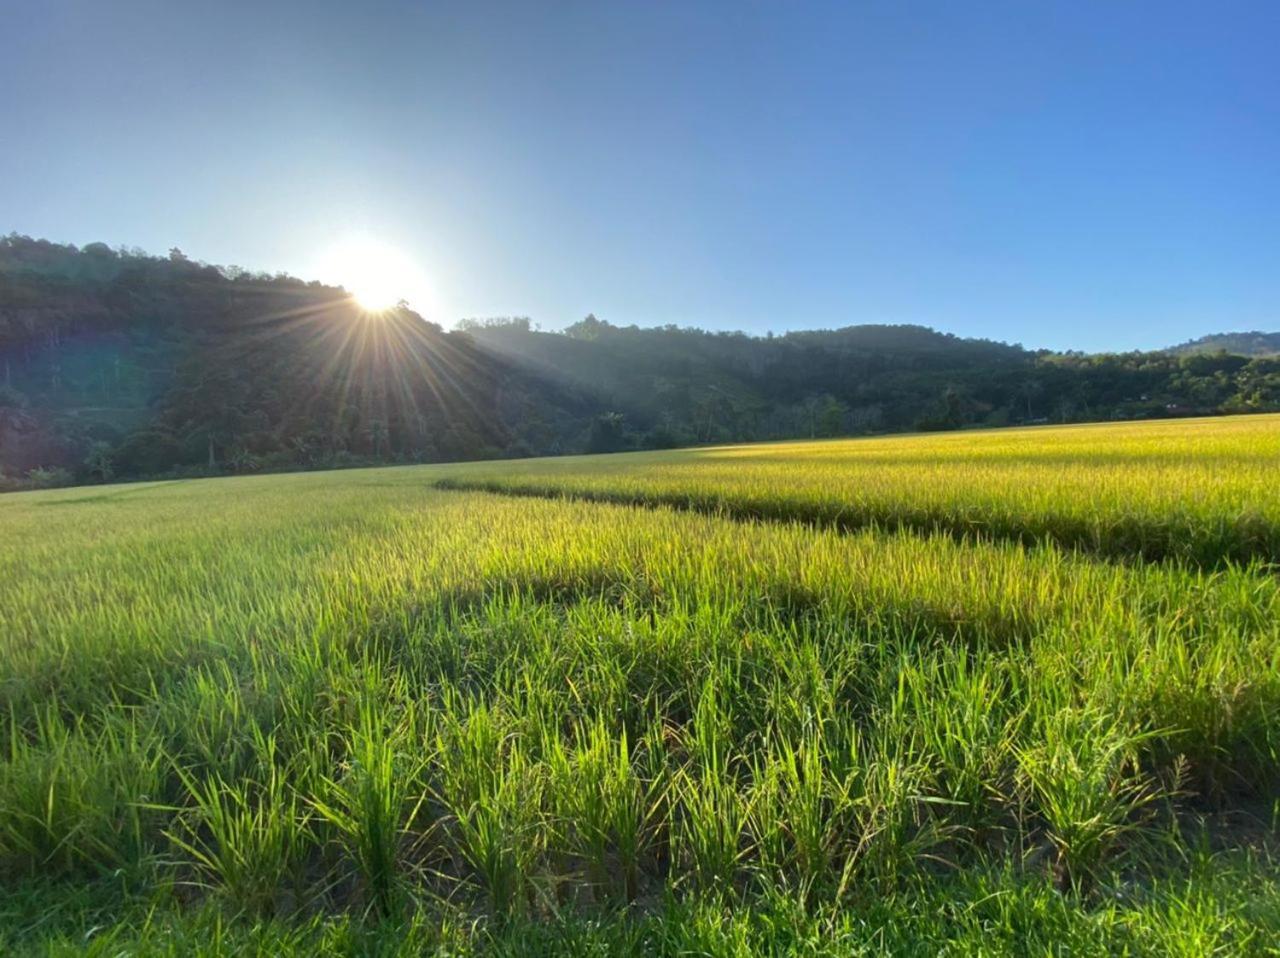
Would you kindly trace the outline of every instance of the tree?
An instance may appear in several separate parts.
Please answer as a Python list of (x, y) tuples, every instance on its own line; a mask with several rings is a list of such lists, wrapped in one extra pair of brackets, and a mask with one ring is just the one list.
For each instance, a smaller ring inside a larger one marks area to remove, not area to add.
[(1021, 390), (1021, 395), (1025, 399), (1026, 407), (1026, 417), (1028, 421), (1034, 419), (1032, 408), (1032, 401), (1043, 393), (1043, 386), (1037, 379), (1026, 379), (1022, 385)]
[(962, 402), (960, 392), (953, 386), (948, 386), (944, 393), (943, 399), (944, 405), (944, 421), (953, 428), (958, 428), (963, 422)]
[(816, 438), (817, 418), (822, 405), (817, 395), (810, 395), (805, 397), (800, 407), (805, 425), (804, 430), (810, 439)]
[(90, 448), (85, 461), (85, 468), (90, 475), (104, 482), (109, 481), (114, 475), (114, 458), (111, 446), (104, 442), (95, 442)]
[(840, 435), (845, 432), (845, 422), (848, 411), (847, 407), (844, 403), (832, 396), (828, 395), (824, 397), (819, 416), (820, 428), (824, 436), (832, 437)]
[(564, 334), (570, 338), (587, 341), (593, 341), (599, 338), (602, 331), (611, 328), (608, 323), (603, 322), (596, 318), (594, 314), (588, 314), (583, 320), (571, 325), (564, 330)]
[(256, 471), (261, 465), (258, 459), (244, 446), (237, 446), (228, 457), (228, 463), (235, 472), (242, 473)]
[(586, 451), (596, 453), (616, 452), (626, 448), (627, 444), (625, 435), (624, 416), (617, 412), (606, 412), (596, 417), (592, 422)]
[(388, 428), (386, 423), (379, 419), (375, 419), (370, 422), (368, 431), (373, 448), (373, 455), (377, 458), (381, 458), (384, 445), (387, 441), (389, 434)]
[(0, 437), (8, 429), (20, 428), (30, 423), (27, 414), (28, 402), (25, 396), (8, 385), (2, 385), (0, 389)]

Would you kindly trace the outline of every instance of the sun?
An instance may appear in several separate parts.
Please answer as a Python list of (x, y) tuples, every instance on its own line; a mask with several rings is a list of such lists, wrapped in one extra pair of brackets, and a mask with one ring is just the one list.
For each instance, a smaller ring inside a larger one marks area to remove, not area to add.
[(421, 299), (424, 284), (423, 277), (415, 263), (397, 247), (371, 237), (359, 236), (345, 239), (335, 244), (324, 256), (323, 273), (342, 285), (366, 312), (383, 312), (396, 306), (402, 301), (414, 302)]

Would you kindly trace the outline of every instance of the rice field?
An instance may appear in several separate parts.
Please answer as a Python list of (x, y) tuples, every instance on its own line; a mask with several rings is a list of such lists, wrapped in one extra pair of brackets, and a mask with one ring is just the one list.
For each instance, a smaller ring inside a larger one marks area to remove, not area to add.
[(515, 464), (477, 463), (453, 468), (443, 481), (451, 486), (719, 511), (738, 517), (810, 521), (849, 529), (865, 527), (1005, 538), (1030, 544), (1043, 540), (1113, 558), (1176, 559), (1211, 566), (1257, 559), (1280, 562), (1280, 496), (1276, 492), (1280, 447), (1280, 415), (1119, 424), (1093, 424), (715, 448), (680, 452), (532, 460)]
[(1038, 429), (95, 487), (0, 497), (0, 950), (7, 954), (977, 954), (1275, 955), (1280, 937), (1280, 482), (1280, 416)]

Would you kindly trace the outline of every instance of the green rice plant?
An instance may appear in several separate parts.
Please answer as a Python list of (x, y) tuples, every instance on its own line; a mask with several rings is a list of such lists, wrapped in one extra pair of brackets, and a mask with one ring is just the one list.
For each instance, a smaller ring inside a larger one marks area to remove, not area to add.
[(205, 882), (221, 891), (236, 907), (257, 915), (276, 910), (285, 892), (296, 893), (299, 886), (299, 870), (308, 845), (307, 812), (277, 761), (275, 738), (268, 736), (258, 740), (263, 778), (259, 781), (243, 779), (229, 781), (216, 772), (202, 779), (180, 767), (176, 770), (192, 803), (191, 811), (169, 835), (174, 844), (197, 864)]
[(1187, 630), (1173, 615), (1150, 625), (1132, 653), (1095, 666), (1091, 699), (1097, 706), (1121, 715), (1135, 727), (1149, 729), (1176, 729), (1150, 745), (1162, 765), (1185, 760), (1188, 764), (1188, 788), (1219, 806), (1231, 802), (1233, 794), (1264, 796), (1274, 793), (1280, 781), (1280, 650), (1265, 629), (1232, 629), (1219, 622), (1207, 630)]
[(741, 865), (750, 851), (750, 820), (754, 796), (745, 788), (732, 752), (731, 732), (733, 717), (726, 705), (725, 694), (714, 677), (706, 682), (697, 701), (689, 730), (684, 737), (690, 760), (672, 777), (673, 857), (687, 872), (694, 890), (713, 895), (731, 894)]
[[(632, 750), (625, 727), (614, 736), (600, 718), (576, 726), (572, 753), (557, 738), (543, 748), (548, 758), (548, 789), (573, 854), (585, 861), (592, 884), (628, 901), (638, 894), (641, 860), (649, 855), (659, 797), (659, 783), (643, 781), (632, 759)], [(653, 743), (657, 736), (647, 736), (645, 745)]]
[(695, 769), (682, 769), (675, 774), (672, 785), (676, 819), (673, 829), (673, 855), (695, 891), (705, 894), (720, 896), (732, 894), (741, 866), (749, 851), (749, 822), (753, 803), (737, 781), (722, 768), (713, 764)]
[(484, 888), (492, 914), (506, 921), (525, 912), (533, 891), (532, 876), (548, 839), (542, 811), (544, 780), (542, 768), (530, 759), (521, 743), (504, 729), (502, 719), (487, 707), (472, 705), (464, 721), (455, 719), (443, 729), (437, 747), (439, 758), (438, 799), (449, 815), (448, 822), (459, 857)]
[(795, 894), (802, 904), (808, 901), (818, 887), (832, 879), (834, 862), (842, 839), (842, 827), (848, 820), (853, 796), (833, 780), (822, 740), (814, 733), (797, 742), (783, 738), (769, 743), (753, 769), (752, 779), (757, 792), (752, 808), (752, 827), (760, 852), (761, 862), (768, 875)]
[(991, 660), (986, 654), (959, 648), (929, 657), (904, 669), (902, 678), (909, 695), (903, 733), (917, 738), (922, 756), (930, 763), (937, 796), (947, 801), (946, 816), (950, 824), (966, 829), (966, 836), (982, 849), (992, 832), (999, 829), (1014, 801), (1014, 775), (1017, 765), (1016, 746), (1028, 713), (1023, 694), (1016, 684), (1016, 674), (1007, 660)]
[(410, 718), (391, 727), (368, 696), (359, 703), (357, 723), (346, 730), (343, 739), (345, 759), (338, 775), (324, 776), (321, 793), (309, 799), (319, 816), (333, 828), (351, 859), (360, 878), (366, 906), (380, 916), (394, 915), (403, 901), (404, 867), (402, 852), (409, 826), (414, 822), (425, 796), (413, 794), (413, 785), (426, 758), (407, 752), (405, 730), (413, 725)]
[(846, 732), (841, 748), (847, 756), (833, 762), (832, 776), (838, 807), (848, 808), (843, 825), (844, 840), (838, 852), (839, 879), (835, 894), (837, 900), (866, 886), (893, 890), (925, 860), (933, 858), (952, 828), (930, 811), (950, 804), (933, 793), (933, 771), (928, 761), (915, 756), (910, 745), (886, 722), (867, 735), (852, 729)]
[(1061, 887), (1086, 891), (1101, 878), (1124, 839), (1144, 828), (1143, 812), (1164, 794), (1157, 781), (1136, 766), (1139, 748), (1156, 733), (1135, 733), (1120, 727), (1106, 716), (1084, 709), (1063, 709), (1044, 718), (1038, 728), (1040, 743), (1019, 749), (1019, 771), (1032, 796), (1035, 809), (1045, 823), (1046, 837), (1054, 851), (1056, 880)]
[(7, 754), (0, 768), (0, 873), (74, 876), (134, 866), (152, 852), (157, 829), (156, 817), (147, 805), (161, 797), (165, 781), (165, 762), (158, 738), (130, 718), (119, 718), (94, 729), (66, 723), (53, 702), (36, 716), (31, 734), (20, 731), (20, 723), (11, 717)]
[(273, 724), (271, 717), (260, 713), (259, 697), (227, 661), (197, 667), (171, 688), (152, 692), (166, 736), (175, 757), (194, 766), (219, 772), (232, 779), (251, 772), (258, 756), (253, 735), (241, 734), (249, 727), (260, 733)]

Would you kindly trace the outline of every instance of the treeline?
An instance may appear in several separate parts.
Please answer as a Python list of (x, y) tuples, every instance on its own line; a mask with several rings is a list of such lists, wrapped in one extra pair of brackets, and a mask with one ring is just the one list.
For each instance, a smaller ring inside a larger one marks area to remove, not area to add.
[(1224, 352), (1177, 355), (1162, 351), (1115, 354), (1053, 353), (982, 340), (964, 339), (916, 326), (871, 325), (761, 337), (674, 327), (617, 327), (590, 316), (559, 333), (541, 332), (526, 318), (467, 321), (460, 325), (498, 356), (530, 366), (549, 380), (590, 393), (614, 413), (598, 418), (589, 440), (589, 451), (735, 441), (856, 435), (878, 432), (1131, 419), (1280, 410), (1280, 357), (1245, 357)]
[(1273, 357), (1280, 354), (1280, 332), (1247, 331), (1242, 332), (1210, 334), (1169, 348), (1169, 352), (1179, 354), (1224, 352), (1237, 355), (1256, 357)]
[(166, 258), (94, 243), (81, 248), (16, 235), (0, 238), (0, 489), (85, 481), (671, 447), (686, 444), (1042, 422), (1060, 422), (1280, 409), (1280, 359), (1215, 353), (1057, 354), (947, 335), (914, 326), (863, 326), (762, 337), (671, 327), (617, 327), (590, 316), (558, 333), (541, 332), (525, 319), (466, 321), (450, 332), (405, 308), (368, 316), (340, 289), (298, 279), (194, 262), (175, 249)]

